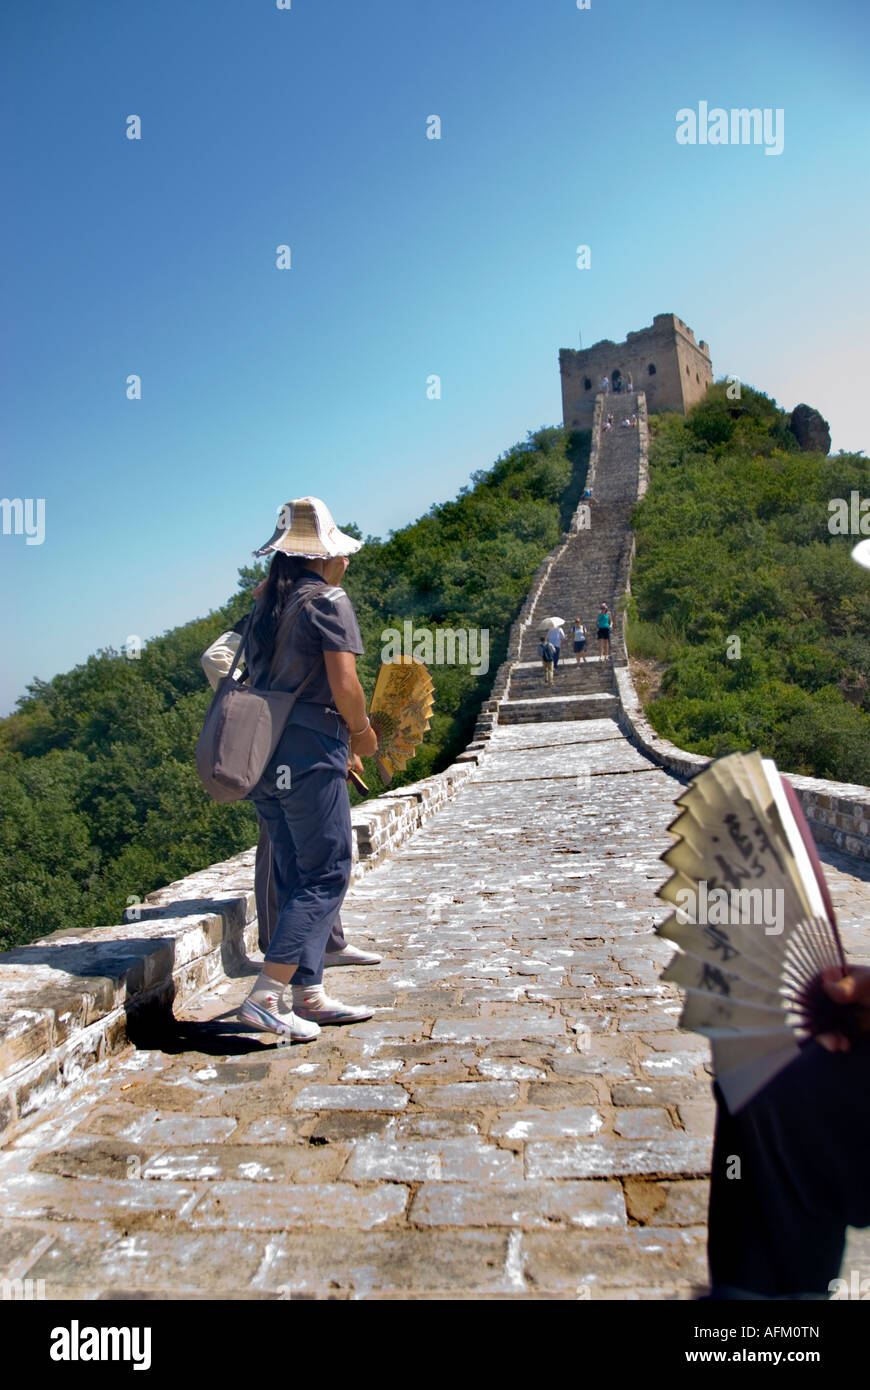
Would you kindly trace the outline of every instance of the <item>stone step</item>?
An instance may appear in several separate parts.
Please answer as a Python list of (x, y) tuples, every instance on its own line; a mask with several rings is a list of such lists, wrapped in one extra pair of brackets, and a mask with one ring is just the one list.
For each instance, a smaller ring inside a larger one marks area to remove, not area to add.
[[(523, 637), (517, 659), (522, 665), (532, 664), (537, 665), (540, 661), (538, 647), (542, 639), (538, 633), (527, 634)], [(597, 630), (595, 620), (595, 611), (591, 614), (592, 621), (586, 621), (587, 633), (587, 654), (592, 658), (598, 659)], [(561, 663), (575, 662), (570, 634), (563, 644)], [(611, 631), (611, 636), (620, 631), (621, 625), (618, 619), (622, 616), (616, 613)]]
[[(554, 676), (554, 690), (563, 695), (611, 693), (616, 689), (609, 661), (602, 661), (596, 655), (578, 668), (572, 656), (563, 655)], [(542, 692), (544, 685), (544, 671), (541, 661), (524, 661), (514, 665), (507, 693), (507, 699), (535, 697)]]
[(619, 702), (616, 694), (593, 694), (589, 695), (559, 695), (543, 696), (533, 699), (502, 700), (499, 706), (499, 725), (523, 723), (616, 718)]

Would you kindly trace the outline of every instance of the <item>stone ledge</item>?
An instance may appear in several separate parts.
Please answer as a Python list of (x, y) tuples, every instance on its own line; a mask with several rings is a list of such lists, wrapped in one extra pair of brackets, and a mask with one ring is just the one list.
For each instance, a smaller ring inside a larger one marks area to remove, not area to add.
[[(90, 929), (58, 931), (0, 956), (0, 1132), (52, 1102), (90, 1066), (122, 1049), (171, 1013), (174, 1005), (244, 969), (249, 953), (258, 947), (253, 884), (254, 848), (149, 893), (142, 904), (126, 910), (124, 923)], [(352, 883), (409, 837), (473, 775), (483, 747), (479, 743), (443, 772), (411, 785), (391, 790), (352, 809), (353, 845)]]

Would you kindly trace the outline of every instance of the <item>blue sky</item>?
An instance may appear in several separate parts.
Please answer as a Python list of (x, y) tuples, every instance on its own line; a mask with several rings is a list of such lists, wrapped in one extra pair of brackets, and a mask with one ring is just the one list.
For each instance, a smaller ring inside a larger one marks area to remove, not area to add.
[[(293, 0), (289, 11), (265, 0), (150, 0), (146, 6), (5, 0), (1, 17), (4, 211), (0, 225), (6, 340), (0, 386), (0, 494), (45, 499), (45, 542), (0, 535), (4, 644), (0, 713), (7, 713), (32, 677), (48, 678), (134, 633), (146, 638), (223, 604), (284, 500), (311, 492), (368, 533), (385, 535), (449, 496), (530, 429), (561, 422), (558, 351), (648, 325), (656, 312), (674, 312), (710, 344), (715, 376), (733, 373), (790, 407), (804, 399), (830, 419), (834, 449), (870, 449), (865, 416), (868, 366), (866, 4), (857, 0), (735, 0), (727, 5), (641, 0), (504, 0)], [(699, 103), (784, 109), (785, 149), (677, 145), (675, 112)], [(592, 269), (576, 269), (575, 247), (591, 245)], [(276, 269), (277, 246), (291, 246), (292, 269)], [(126, 139), (128, 115), (141, 117), (142, 140)], [(441, 116), (442, 139), (425, 138), (429, 115)], [(441, 400), (426, 398), (430, 373), (442, 377)], [(141, 377), (142, 400), (127, 400), (126, 379)]]

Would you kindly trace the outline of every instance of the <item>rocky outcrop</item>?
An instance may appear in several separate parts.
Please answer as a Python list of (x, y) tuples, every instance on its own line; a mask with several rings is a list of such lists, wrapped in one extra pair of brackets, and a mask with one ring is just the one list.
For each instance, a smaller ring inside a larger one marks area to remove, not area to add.
[(829, 425), (819, 412), (806, 404), (800, 403), (793, 409), (788, 428), (797, 440), (803, 451), (820, 452), (826, 455), (830, 452), (831, 440)]

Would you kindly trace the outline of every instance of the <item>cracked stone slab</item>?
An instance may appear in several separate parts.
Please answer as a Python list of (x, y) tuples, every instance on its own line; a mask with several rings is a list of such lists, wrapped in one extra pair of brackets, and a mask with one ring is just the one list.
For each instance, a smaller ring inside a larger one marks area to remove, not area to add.
[(5, 1219), (65, 1221), (70, 1220), (100, 1221), (115, 1218), (122, 1219), (138, 1213), (167, 1218), (181, 1214), (190, 1207), (198, 1194), (195, 1186), (176, 1183), (146, 1183), (142, 1181), (79, 1177), (75, 1182), (48, 1174), (26, 1173), (7, 1178), (0, 1185), (0, 1198)]
[(423, 1182), (414, 1199), (409, 1218), (417, 1224), (430, 1226), (551, 1228), (558, 1224), (568, 1227), (597, 1228), (623, 1228), (626, 1224), (626, 1207), (621, 1185), (615, 1182), (569, 1181), (565, 1182), (527, 1182), (517, 1186), (481, 1185), (471, 1183)]
[(430, 1142), (420, 1141), (394, 1141), (376, 1138), (361, 1141), (354, 1147), (342, 1176), (349, 1181), (388, 1180), (403, 1182), (418, 1182), (427, 1180), (490, 1181), (522, 1181), (522, 1162), (517, 1156), (474, 1136)]
[(300, 1292), (309, 1291), (345, 1290), (355, 1299), (390, 1292), (450, 1290), (458, 1286), (484, 1294), (511, 1287), (505, 1269), (508, 1252), (508, 1239), (501, 1233), (470, 1231), (460, 1233), (405, 1230), (365, 1234), (343, 1231), (339, 1236), (325, 1230), (315, 1242), (303, 1235), (278, 1236), (272, 1240), (264, 1260), (252, 1283), (255, 1288)]
[(675, 1232), (662, 1229), (648, 1232), (642, 1229), (589, 1234), (578, 1232), (531, 1233), (524, 1237), (524, 1271), (529, 1284), (538, 1289), (553, 1291), (569, 1288), (577, 1293), (587, 1287), (592, 1299), (610, 1296), (609, 1290), (622, 1289), (640, 1296), (640, 1289), (681, 1292), (684, 1297), (691, 1297), (693, 1289), (707, 1285), (705, 1230), (694, 1228)]
[(293, 1108), (297, 1110), (341, 1110), (398, 1112), (405, 1109), (409, 1102), (408, 1093), (399, 1086), (370, 1084), (348, 1085), (311, 1085), (300, 1091), (293, 1101)]
[(337, 1176), (345, 1154), (336, 1146), (315, 1146), (301, 1144), (294, 1146), (272, 1145), (212, 1145), (200, 1148), (170, 1150), (148, 1160), (142, 1168), (142, 1179), (190, 1182), (235, 1179), (257, 1182), (292, 1181), (306, 1183), (331, 1181)]
[(675, 1132), (674, 1138), (633, 1142), (628, 1140), (529, 1143), (525, 1150), (526, 1173), (529, 1179), (603, 1177), (640, 1174), (690, 1176), (705, 1176), (710, 1170), (711, 1142), (679, 1135)]
[(603, 1127), (603, 1121), (597, 1109), (590, 1107), (565, 1107), (560, 1109), (525, 1108), (497, 1116), (490, 1129), (491, 1136), (522, 1142), (540, 1140), (570, 1138), (597, 1134)]
[(55, 1289), (71, 1286), (96, 1288), (131, 1287), (145, 1289), (154, 1286), (172, 1290), (175, 1297), (207, 1287), (230, 1294), (251, 1282), (262, 1264), (265, 1238), (234, 1231), (188, 1233), (184, 1230), (135, 1232), (127, 1236), (95, 1227), (59, 1227), (56, 1238), (28, 1271), (29, 1278), (42, 1278)]
[(414, 1104), (426, 1108), (448, 1108), (471, 1109), (506, 1105), (518, 1101), (519, 1089), (516, 1082), (506, 1081), (489, 1081), (479, 1082), (469, 1081), (453, 1084), (419, 1086), (414, 1089), (412, 1096)]
[(485, 1042), (499, 1040), (534, 1040), (540, 1038), (557, 1038), (565, 1035), (567, 1020), (558, 1017), (544, 1016), (508, 1017), (477, 1019), (471, 1022), (447, 1020), (439, 1020), (435, 1022), (432, 1033), (433, 1040), (454, 1042), (464, 1044), (479, 1041)]
[(293, 1227), (334, 1228), (368, 1230), (400, 1218), (407, 1206), (411, 1190), (396, 1183), (384, 1183), (376, 1187), (356, 1186), (344, 1183), (296, 1185), (282, 1182), (264, 1185), (248, 1182), (218, 1182), (212, 1184), (187, 1219), (192, 1227), (280, 1231)]

